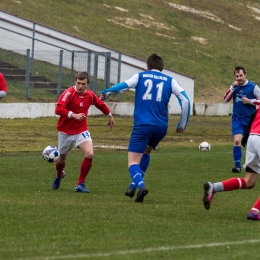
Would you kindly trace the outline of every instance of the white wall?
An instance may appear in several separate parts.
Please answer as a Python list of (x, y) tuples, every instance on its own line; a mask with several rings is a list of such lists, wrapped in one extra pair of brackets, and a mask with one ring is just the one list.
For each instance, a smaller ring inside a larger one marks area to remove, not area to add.
[[(54, 114), (55, 108), (55, 103), (0, 103), (0, 118), (4, 119), (27, 118), (52, 117), (56, 117), (55, 112)], [(195, 115), (212, 116), (229, 116), (232, 112), (232, 103), (221, 103), (219, 104), (210, 105), (202, 104), (194, 104)], [(113, 115), (128, 116), (133, 116), (134, 104), (132, 103), (117, 103), (109, 102), (107, 103)], [(102, 112), (92, 105), (89, 110), (89, 116), (102, 115)], [(172, 114), (179, 114), (177, 113), (169, 113)]]

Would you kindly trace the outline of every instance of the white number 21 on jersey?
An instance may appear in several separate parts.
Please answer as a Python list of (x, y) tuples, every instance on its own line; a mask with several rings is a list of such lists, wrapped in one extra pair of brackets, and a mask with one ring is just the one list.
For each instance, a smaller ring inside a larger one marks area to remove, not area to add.
[[(150, 100), (152, 99), (152, 95), (151, 91), (153, 87), (154, 83), (151, 79), (147, 79), (144, 83), (144, 86), (147, 88), (145, 94), (143, 96), (143, 100)], [(165, 82), (161, 82), (157, 84), (156, 85), (157, 90), (156, 101), (161, 101), (162, 94), (164, 83)]]

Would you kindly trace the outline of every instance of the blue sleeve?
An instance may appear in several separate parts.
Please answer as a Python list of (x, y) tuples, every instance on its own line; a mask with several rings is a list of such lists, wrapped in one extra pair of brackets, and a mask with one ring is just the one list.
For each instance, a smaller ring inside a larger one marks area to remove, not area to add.
[(183, 91), (177, 96), (176, 96), (181, 107), (181, 111), (180, 120), (178, 123), (177, 128), (181, 127), (185, 130), (186, 127), (189, 119), (190, 113), (190, 101), (185, 91)]
[(128, 85), (124, 82), (120, 82), (122, 83), (119, 83), (109, 88), (105, 89), (102, 90), (101, 94), (105, 94), (109, 92), (109, 93), (113, 93), (120, 92), (120, 93), (126, 90), (127, 88), (128, 90)]

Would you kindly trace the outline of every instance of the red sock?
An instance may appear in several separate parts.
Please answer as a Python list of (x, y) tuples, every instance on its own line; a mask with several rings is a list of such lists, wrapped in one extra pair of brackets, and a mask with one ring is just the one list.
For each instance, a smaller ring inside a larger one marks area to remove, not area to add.
[(85, 157), (81, 165), (80, 172), (80, 174), (77, 185), (78, 184), (84, 183), (85, 179), (87, 176), (89, 172), (92, 165), (92, 158), (87, 158)]
[(58, 163), (60, 162), (56, 161), (56, 176), (57, 178), (61, 178), (62, 176), (63, 170), (65, 167), (65, 162), (60, 164)]
[(253, 206), (251, 210), (252, 211), (256, 211), (256, 210), (260, 211), (260, 197), (259, 197)]
[(244, 178), (233, 178), (223, 181), (222, 182), (224, 190), (222, 191), (229, 191), (239, 189), (246, 189), (246, 182)]

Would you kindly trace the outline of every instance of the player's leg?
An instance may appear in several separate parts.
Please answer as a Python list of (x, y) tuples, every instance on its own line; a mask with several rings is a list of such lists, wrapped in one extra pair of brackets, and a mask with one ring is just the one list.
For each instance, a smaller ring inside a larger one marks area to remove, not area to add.
[[(133, 179), (129, 166), (129, 152), (132, 152), (137, 153), (137, 154), (139, 158), (134, 158), (135, 160), (135, 164), (138, 164), (139, 170), (141, 174), (141, 178), (143, 175), (143, 173), (139, 166), (142, 156), (148, 142), (148, 138), (145, 139), (147, 140), (142, 139), (143, 133), (141, 128), (139, 127), (134, 126), (130, 137), (128, 148), (128, 170), (130, 174), (130, 177), (132, 181), (129, 187), (126, 189), (125, 194), (125, 195), (130, 197), (131, 198), (134, 196), (136, 191), (137, 185)], [(146, 143), (143, 142), (147, 141), (146, 142)]]
[(255, 220), (260, 221), (260, 196), (256, 201), (254, 205), (252, 207), (250, 211), (248, 212), (247, 217), (248, 220)]
[(234, 136), (234, 142), (233, 153), (234, 163), (235, 165), (233, 169), (232, 167), (232, 172), (236, 173), (240, 173), (241, 171), (241, 163), (242, 153), (241, 142), (242, 138), (242, 134), (237, 134), (235, 135)]
[[(248, 139), (246, 153), (246, 164), (245, 162), (246, 167), (246, 171), (249, 171), (250, 168), (253, 176), (254, 174), (253, 179), (249, 180), (251, 181), (251, 186), (253, 186), (253, 184), (257, 182), (260, 171), (260, 149), (259, 145), (260, 137), (256, 135), (250, 135)], [(248, 211), (247, 218), (249, 220), (255, 220), (260, 221), (260, 197), (259, 197), (254, 204), (249, 212)]]
[(66, 163), (66, 161), (68, 153), (64, 153), (66, 154), (60, 154), (60, 156), (58, 160), (56, 162), (56, 177), (60, 178), (64, 175), (64, 171), (63, 171), (65, 167)]
[(203, 202), (205, 209), (209, 209), (213, 197), (216, 192), (229, 191), (240, 189), (250, 189), (254, 187), (257, 182), (258, 178), (258, 174), (256, 174), (260, 172), (260, 164), (259, 160), (260, 156), (260, 148), (258, 147), (260, 137), (252, 135), (254, 136), (249, 136), (247, 144), (246, 153), (246, 158), (244, 167), (246, 171), (245, 178), (232, 178), (219, 182), (214, 183), (208, 182), (204, 184), (204, 191)]
[[(146, 171), (149, 165), (150, 161), (150, 154), (153, 149), (153, 147), (148, 145), (144, 153), (143, 154), (139, 164), (139, 166), (142, 172), (142, 177), (144, 177)], [(125, 193), (125, 195), (130, 197), (132, 198), (135, 194), (136, 188), (137, 188), (136, 184), (132, 181), (130, 185), (127, 189)]]
[(56, 162), (56, 176), (53, 182), (52, 187), (53, 190), (59, 189), (60, 185), (61, 179), (65, 177), (66, 174), (64, 170), (66, 163), (67, 156), (69, 151), (72, 149), (74, 141), (74, 136), (70, 135), (66, 135), (62, 133), (59, 132), (58, 135), (58, 149), (60, 153), (60, 157), (59, 158)]
[(144, 175), (146, 171), (149, 166), (150, 162), (150, 154), (151, 152), (154, 148), (152, 146), (148, 145), (144, 153), (143, 154), (139, 165), (142, 171), (143, 171), (143, 175)]
[(233, 142), (234, 140), (233, 147), (233, 155), (234, 165), (236, 165), (232, 168), (232, 172), (236, 173), (240, 173), (241, 171), (241, 165), (242, 151), (241, 144), (242, 136), (244, 133), (244, 125), (242, 121), (241, 123), (241, 120), (235, 117), (233, 118), (232, 119), (232, 128)]
[[(167, 132), (167, 127), (149, 126), (144, 126), (140, 127), (134, 127), (130, 140), (129, 144), (128, 153), (128, 163), (130, 175), (133, 181), (139, 189), (135, 202), (143, 202), (144, 196), (148, 195), (148, 191), (145, 185), (143, 180), (142, 171), (140, 163), (145, 171), (149, 165), (150, 161), (150, 156), (145, 158), (143, 162), (142, 161), (143, 155), (145, 151), (149, 152), (156, 147), (166, 134)], [(132, 177), (135, 176), (135, 172), (141, 173), (136, 175), (136, 179)]]
[(139, 164), (142, 157), (143, 153), (131, 152), (130, 150), (128, 153), (128, 162), (129, 172), (133, 182), (139, 190), (137, 194), (137, 198), (136, 198), (135, 202), (143, 202), (144, 198), (148, 193), (148, 189), (147, 189), (143, 180), (142, 171), (140, 168)]
[(142, 153), (130, 152), (129, 150), (128, 155), (128, 166), (130, 174), (131, 177), (137, 188), (138, 186), (139, 190), (141, 188), (144, 186), (143, 175), (142, 171), (139, 165), (143, 154)]
[[(259, 215), (260, 209), (260, 198), (258, 198), (258, 199), (252, 207), (250, 211), (248, 212), (247, 217), (248, 220), (256, 220), (260, 221), (260, 213)], [(248, 188), (250, 188), (254, 187), (258, 179), (259, 174), (255, 172), (255, 171), (248, 167), (246, 167), (246, 170), (251, 172), (247, 172), (248, 176), (247, 182)], [(260, 167), (259, 169), (258, 173), (260, 171)]]
[(244, 178), (231, 178), (220, 182), (216, 182), (214, 183), (208, 182), (204, 184), (204, 192), (203, 201), (205, 209), (209, 209), (210, 207), (211, 202), (216, 192), (229, 191), (240, 189), (249, 189), (255, 186), (257, 179), (258, 175), (250, 172), (246, 172), (246, 177)]
[(76, 147), (80, 148), (84, 154), (84, 158), (81, 164), (79, 177), (78, 178), (77, 184), (75, 188), (75, 192), (79, 192), (90, 193), (88, 192), (90, 191), (85, 188), (85, 180), (92, 166), (93, 154), (94, 156), (93, 149), (93, 145), (91, 137), (89, 132), (87, 131), (78, 135), (76, 143)]
[(138, 194), (140, 195), (141, 190), (144, 190), (144, 195), (140, 201), (135, 201), (138, 202), (142, 202), (144, 197), (148, 192), (148, 191), (145, 186), (143, 179), (143, 172), (140, 167), (139, 165), (141, 161), (142, 156), (145, 151), (150, 138), (150, 134), (147, 128), (147, 126), (134, 126), (132, 132), (129, 142), (128, 151), (128, 168), (132, 182), (132, 183), (125, 193), (126, 196), (133, 197), (135, 194), (136, 188), (140, 189)]

